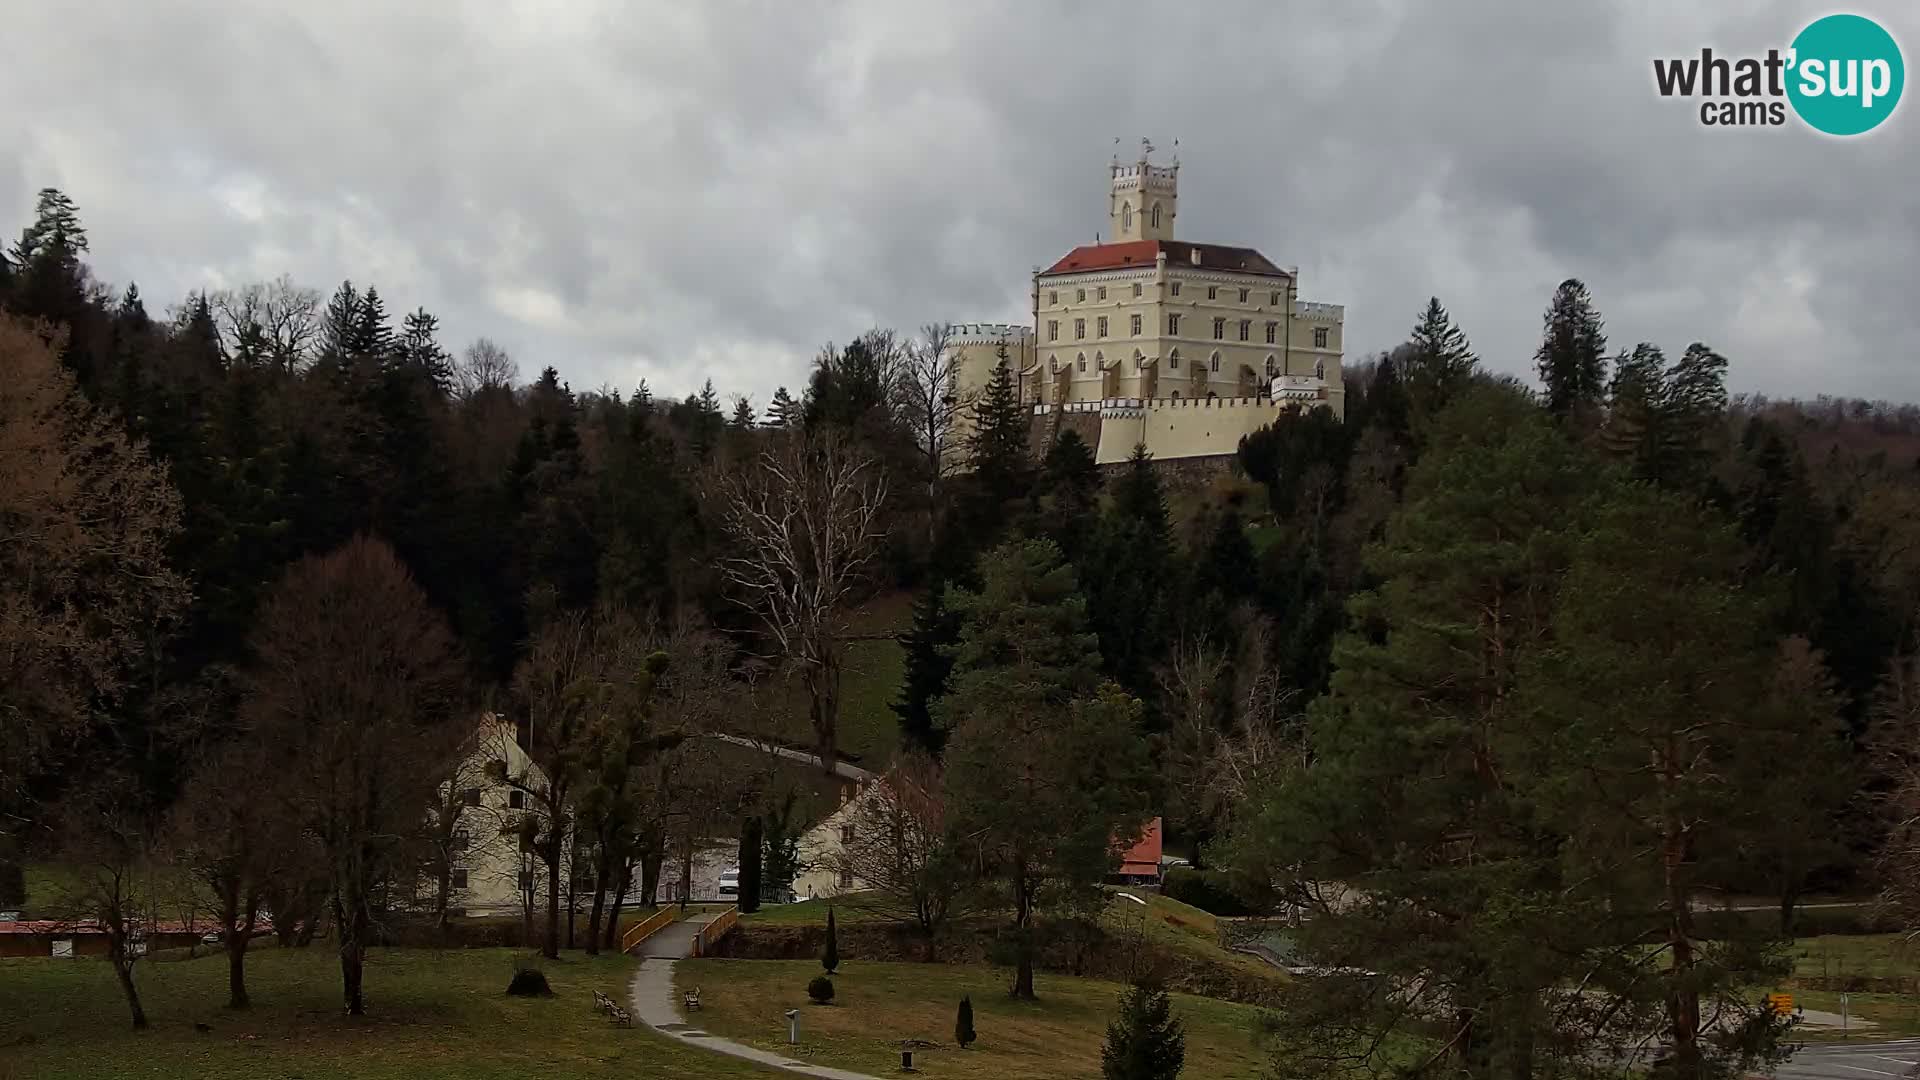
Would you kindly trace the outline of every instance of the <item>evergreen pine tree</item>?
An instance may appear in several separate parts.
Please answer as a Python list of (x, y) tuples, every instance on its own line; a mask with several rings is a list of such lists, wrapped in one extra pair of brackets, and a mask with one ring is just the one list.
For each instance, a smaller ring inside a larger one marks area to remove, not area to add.
[(835, 914), (833, 908), (829, 906), (825, 940), (822, 957), (822, 966), (828, 975), (836, 974), (840, 960), (837, 942), (837, 932)]
[(966, 1049), (978, 1038), (974, 1026), (973, 1008), (968, 994), (961, 999), (958, 1006), (955, 1030), (955, 1042), (962, 1050)]
[(1143, 444), (1137, 444), (1127, 462), (1127, 468), (1115, 484), (1113, 513), (1123, 518), (1141, 523), (1149, 535), (1163, 542), (1170, 536), (1171, 528), (1166, 500), (1150, 455)]
[(692, 420), (691, 443), (696, 460), (704, 461), (712, 454), (726, 423), (712, 381), (707, 379), (699, 394), (688, 400), (693, 412)]
[(1545, 405), (1555, 416), (1563, 418), (1576, 415), (1592, 417), (1601, 405), (1606, 387), (1606, 340), (1601, 319), (1583, 282), (1570, 278), (1560, 283), (1544, 316), (1543, 340), (1535, 355), (1538, 373), (1545, 388)]
[(1410, 418), (1416, 430), (1422, 427), (1462, 390), (1475, 371), (1478, 361), (1465, 335), (1452, 321), (1436, 297), (1431, 299), (1412, 332), (1404, 358), (1403, 375), (1410, 405)]
[(393, 334), (383, 302), (375, 288), (369, 287), (361, 298), (355, 316), (351, 333), (349, 355), (359, 361), (384, 361), (393, 347)]
[(400, 363), (424, 375), (441, 394), (451, 392), (453, 371), (452, 357), (437, 342), (438, 319), (422, 307), (405, 317), (398, 355)]
[(1102, 1052), (1102, 1075), (1105, 1080), (1176, 1080), (1185, 1065), (1183, 1024), (1172, 1016), (1170, 1000), (1163, 987), (1145, 982), (1135, 984), (1123, 994), (1116, 1019), (1110, 1024)]
[(936, 725), (932, 710), (934, 702), (945, 693), (953, 666), (951, 648), (958, 639), (961, 617), (946, 604), (946, 584), (938, 579), (914, 602), (912, 627), (904, 641), (904, 676), (899, 698), (890, 707), (899, 718), (902, 743), (910, 748), (917, 747), (937, 757), (944, 745), (945, 733)]
[(977, 481), (986, 497), (997, 506), (1019, 496), (1026, 489), (1030, 472), (1028, 441), (1029, 417), (1016, 398), (1010, 362), (1002, 360), (995, 368), (984, 391), (974, 405), (971, 461)]
[(792, 397), (786, 387), (782, 385), (776, 391), (769, 407), (767, 421), (769, 426), (786, 429), (798, 422), (800, 414), (800, 406)]
[(1070, 562), (1079, 563), (1096, 523), (1097, 503), (1101, 480), (1093, 453), (1077, 432), (1067, 428), (1059, 434), (1042, 464), (1033, 492), (1033, 523), (1028, 532), (1054, 539)]
[(759, 815), (750, 815), (741, 824), (738, 848), (738, 872), (736, 880), (736, 905), (741, 913), (750, 914), (759, 911), (763, 890), (763, 824)]
[(744, 395), (736, 395), (734, 399), (734, 406), (728, 421), (729, 427), (736, 431), (743, 431), (752, 429), (755, 425), (756, 421), (755, 413), (748, 398)]
[(351, 280), (345, 280), (337, 288), (329, 300), (321, 316), (320, 351), (322, 357), (337, 364), (353, 354), (361, 307), (360, 297)]
[(47, 187), (38, 192), (34, 221), (24, 229), (12, 252), (12, 260), (23, 270), (30, 270), (43, 259), (52, 259), (69, 265), (76, 262), (80, 254), (89, 250), (88, 238), (79, 218), (77, 208), (70, 198), (57, 188)]
[(639, 382), (631, 400), (632, 406), (643, 413), (651, 412), (654, 405), (654, 397), (644, 376)]

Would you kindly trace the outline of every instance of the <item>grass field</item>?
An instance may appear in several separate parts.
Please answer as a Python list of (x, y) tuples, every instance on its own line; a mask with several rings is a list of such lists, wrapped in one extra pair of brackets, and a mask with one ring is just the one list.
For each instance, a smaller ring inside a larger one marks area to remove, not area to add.
[(1835, 935), (1796, 939), (1793, 949), (1796, 976), (1830, 978), (1857, 976), (1871, 978), (1920, 978), (1920, 941), (1912, 940), (1901, 934), (1875, 934), (1871, 935)]
[[(931, 1077), (1043, 1080), (1098, 1075), (1100, 1048), (1122, 987), (1115, 983), (1042, 974), (1036, 981), (1039, 1003), (1016, 1002), (1007, 997), (1007, 975), (987, 968), (907, 963), (845, 963), (834, 980), (837, 996), (830, 1006), (813, 1005), (804, 993), (807, 982), (822, 970), (815, 961), (702, 959), (682, 962), (675, 972), (681, 988), (699, 987), (703, 1003), (696, 1020), (704, 1029), (812, 1063), (886, 1075), (898, 1070), (900, 1040), (915, 1037), (938, 1045), (916, 1053), (915, 1066)], [(1260, 1075), (1266, 1061), (1257, 1041), (1259, 1010), (1212, 999), (1174, 995), (1174, 1012), (1186, 1026), (1186, 1076), (1223, 1080), (1252, 1080)], [(958, 1000), (971, 995), (979, 1042), (965, 1052), (954, 1048), (953, 1030)], [(784, 1011), (801, 1009), (802, 1041), (798, 1048), (786, 1045)]]
[(399, 1080), (521, 1080), (532, 1076), (587, 1080), (667, 1076), (709, 1080), (774, 1075), (741, 1062), (667, 1040), (643, 1028), (618, 1029), (591, 1008), (594, 989), (622, 998), (634, 963), (622, 955), (540, 962), (557, 996), (550, 999), (508, 998), (503, 992), (520, 952), (512, 950), (375, 950), (365, 971), (369, 1016), (351, 1019), (340, 1012), (337, 957), (322, 945), (300, 950), (260, 949), (249, 958), (249, 987), (255, 1007), (242, 1013), (227, 1012), (224, 957), (140, 964), (136, 973), (152, 1028), (135, 1033), (109, 967), (103, 961), (0, 960), (0, 1078), (7, 1080), (119, 1080), (258, 1080), (264, 1078)]

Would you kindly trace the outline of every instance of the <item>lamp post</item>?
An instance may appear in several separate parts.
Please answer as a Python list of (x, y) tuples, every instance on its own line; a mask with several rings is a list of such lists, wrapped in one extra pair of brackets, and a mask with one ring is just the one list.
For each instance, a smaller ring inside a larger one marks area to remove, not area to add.
[(799, 1041), (799, 1009), (786, 1010), (785, 1015), (789, 1022), (789, 1044), (798, 1045)]

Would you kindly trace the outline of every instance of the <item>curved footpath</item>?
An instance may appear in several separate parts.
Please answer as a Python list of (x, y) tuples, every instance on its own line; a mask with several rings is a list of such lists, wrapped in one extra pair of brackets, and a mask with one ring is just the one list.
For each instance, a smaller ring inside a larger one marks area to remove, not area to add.
[(818, 1066), (719, 1037), (690, 1025), (681, 1011), (674, 985), (674, 973), (677, 960), (691, 955), (693, 944), (710, 919), (687, 919), (670, 925), (650, 936), (640, 947), (641, 962), (628, 988), (632, 1014), (664, 1035), (699, 1045), (705, 1049), (795, 1073), (838, 1080), (879, 1080), (871, 1075)]

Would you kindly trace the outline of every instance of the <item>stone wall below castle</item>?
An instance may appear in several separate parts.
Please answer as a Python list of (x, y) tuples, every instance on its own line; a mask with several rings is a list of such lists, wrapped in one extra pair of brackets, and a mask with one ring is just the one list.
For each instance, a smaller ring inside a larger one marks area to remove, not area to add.
[(1259, 398), (1201, 398), (1072, 403), (1061, 406), (1034, 406), (1032, 440), (1037, 453), (1042, 453), (1059, 431), (1074, 430), (1094, 449), (1096, 463), (1104, 466), (1126, 461), (1140, 444), (1158, 461), (1235, 456), (1241, 439), (1271, 424), (1282, 412), (1303, 407), (1299, 402)]

